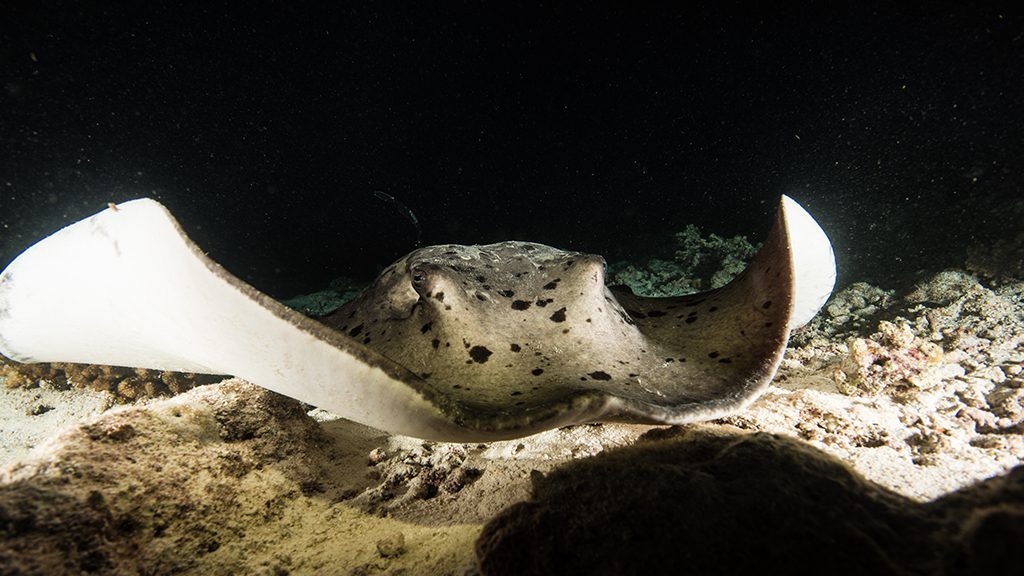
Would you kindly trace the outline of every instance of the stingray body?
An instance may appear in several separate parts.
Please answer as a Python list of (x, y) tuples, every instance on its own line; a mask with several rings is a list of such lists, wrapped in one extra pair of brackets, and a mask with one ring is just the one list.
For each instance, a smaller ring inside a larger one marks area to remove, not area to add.
[[(773, 378), (792, 329), (810, 320), (830, 294), (836, 273), (828, 237), (799, 205), (783, 196), (775, 226), (751, 266), (729, 285), (711, 292), (677, 298), (647, 298), (605, 285), (603, 258), (523, 241), (481, 246), (444, 245), (421, 248), (389, 266), (361, 295), (319, 323), (283, 306), (222, 269), (188, 239), (166, 209), (147, 198), (123, 204), (68, 227), (28, 249), (0, 275), (0, 353), (21, 362), (68, 361), (235, 375), (374, 427), (430, 439), (472, 441), (511, 438), (562, 425), (592, 421), (683, 423), (726, 415), (753, 401)], [(63, 281), (64, 276), (81, 279), (72, 286)]]
[(779, 297), (790, 289), (785, 269), (779, 267), (761, 287), (762, 301), (756, 307), (730, 297), (730, 291), (753, 292), (747, 280), (729, 290), (691, 297), (650, 299), (634, 296), (624, 288), (609, 289), (605, 284), (603, 258), (532, 243), (508, 242), (483, 246), (436, 246), (417, 251), (384, 270), (373, 287), (323, 321), (405, 367), (474, 414), (497, 414), (516, 410), (534, 410), (564, 401), (583, 390), (602, 395), (624, 395), (637, 403), (699, 406), (744, 382), (743, 376), (776, 352), (788, 334), (786, 302)]

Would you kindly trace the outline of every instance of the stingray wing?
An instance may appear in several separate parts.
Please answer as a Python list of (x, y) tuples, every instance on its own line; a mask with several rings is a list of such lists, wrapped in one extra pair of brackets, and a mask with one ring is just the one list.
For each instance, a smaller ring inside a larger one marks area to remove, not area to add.
[[(165, 207), (150, 199), (140, 199), (110, 208), (70, 226), (37, 243), (12, 262), (0, 277), (0, 353), (20, 362), (76, 362), (234, 375), (275, 391), (321, 407), (358, 422), (389, 431), (434, 439), (474, 441), (516, 437), (558, 426), (607, 418), (671, 422), (678, 420), (679, 408), (635, 404), (605, 393), (584, 391), (566, 401), (521, 413), (511, 409), (500, 414), (475, 414), (456, 404), (403, 367), (355, 341), (280, 304), (227, 272), (192, 243)], [(801, 208), (784, 197), (782, 218), (772, 234), (785, 240), (784, 247), (772, 253), (771, 260), (791, 271), (795, 288), (783, 290), (794, 303), (787, 313), (789, 324), (813, 314), (811, 308), (828, 296), (820, 274), (804, 275), (798, 245), (803, 241), (820, 244), (825, 235), (807, 234), (790, 214)], [(773, 355), (757, 379), (764, 384), (771, 379), (786, 341), (783, 334), (772, 346)], [(823, 266), (823, 248), (812, 246), (810, 253)], [(812, 286), (801, 296), (802, 285)]]
[(24, 252), (0, 275), (0, 353), (20, 362), (79, 362), (238, 376), (272, 390), (332, 410), (341, 416), (379, 428), (431, 437), (458, 434), (461, 430), (445, 417), (427, 389), (418, 387), (418, 377), (355, 341), (338, 334), (280, 304), (227, 272), (190, 241), (165, 207), (151, 199), (140, 199), (115, 206), (55, 233)]
[(638, 296), (626, 290), (613, 290), (617, 299), (633, 320), (651, 348), (657, 348), (657, 356), (673, 363), (664, 367), (675, 371), (675, 376), (662, 379), (657, 385), (658, 399), (653, 401), (635, 393), (635, 386), (626, 389), (612, 400), (606, 417), (634, 421), (674, 423), (678, 424), (715, 418), (738, 411), (757, 398), (772, 380), (783, 357), (791, 330), (802, 326), (816, 314), (831, 293), (835, 280), (835, 262), (830, 242), (812, 217), (792, 199), (783, 195), (773, 228), (761, 249), (746, 270), (727, 285), (715, 290), (681, 297), (653, 298)]

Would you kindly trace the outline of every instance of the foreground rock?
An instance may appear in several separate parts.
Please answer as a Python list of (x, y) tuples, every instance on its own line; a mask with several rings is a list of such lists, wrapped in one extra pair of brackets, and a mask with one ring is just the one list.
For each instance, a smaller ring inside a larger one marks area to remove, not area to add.
[(514, 505), (489, 522), (476, 545), (483, 574), (737, 574), (750, 573), (909, 574), (1017, 574), (1024, 561), (1024, 465), (1003, 476), (929, 503), (919, 503), (865, 480), (836, 459), (797, 441), (767, 434), (732, 434), (690, 429), (671, 439), (644, 443), (567, 465), (537, 482), (534, 500)]
[(439, 573), (461, 573), (472, 564), (472, 541), (479, 529), (474, 526), (419, 526), (366, 514), (346, 502), (369, 486), (366, 458), (382, 435), (354, 424), (329, 436), (299, 403), (234, 379), (220, 384), (198, 388), (168, 401), (113, 411), (61, 435), (36, 451), (40, 458), (7, 469), (0, 481), (0, 574), (245, 574), (417, 572), (424, 565)]

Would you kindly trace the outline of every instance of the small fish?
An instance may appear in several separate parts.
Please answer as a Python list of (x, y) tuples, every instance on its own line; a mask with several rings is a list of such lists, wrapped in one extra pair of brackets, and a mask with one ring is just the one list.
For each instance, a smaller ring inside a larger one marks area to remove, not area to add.
[(419, 247), (422, 242), (422, 230), (419, 222), (413, 211), (392, 196), (382, 191), (374, 191), (374, 195), (379, 199), (384, 201), (392, 206), (408, 220), (414, 227), (416, 231), (416, 236), (415, 247)]

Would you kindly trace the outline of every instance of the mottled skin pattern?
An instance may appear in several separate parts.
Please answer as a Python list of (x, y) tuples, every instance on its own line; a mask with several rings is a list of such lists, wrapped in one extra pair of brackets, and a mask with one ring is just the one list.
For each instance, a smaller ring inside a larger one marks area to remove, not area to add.
[(597, 256), (564, 251), (536, 243), (508, 242), (483, 246), (442, 245), (419, 249), (388, 267), (359, 297), (324, 319), (325, 323), (383, 354), (421, 377), (424, 383), (468, 408), (491, 412), (531, 410), (588, 391), (603, 391), (643, 404), (668, 407), (748, 396), (751, 387), (766, 384), (763, 373), (788, 338), (789, 273), (770, 268), (781, 248), (769, 241), (753, 265), (735, 282), (717, 291), (679, 298), (642, 298), (622, 287), (606, 288), (603, 259)]
[[(790, 328), (807, 322), (831, 291), (835, 274), (834, 256), (825, 233), (798, 204), (783, 196), (771, 234), (745, 273), (718, 291), (678, 298), (644, 298), (605, 285), (601, 258), (518, 241), (482, 246), (435, 246), (418, 250), (389, 267), (362, 295), (322, 323), (281, 305), (212, 261), (185, 234), (166, 208), (147, 198), (131, 201), (69, 226), (31, 247), (0, 274), (0, 353), (19, 362), (66, 361), (233, 375), (382, 430), (436, 440), (483, 441), (506, 439), (580, 422), (619, 421), (678, 424), (720, 417), (744, 408), (767, 387), (783, 357)], [(61, 280), (78, 277), (73, 287)]]

